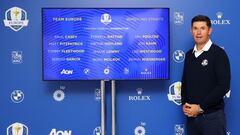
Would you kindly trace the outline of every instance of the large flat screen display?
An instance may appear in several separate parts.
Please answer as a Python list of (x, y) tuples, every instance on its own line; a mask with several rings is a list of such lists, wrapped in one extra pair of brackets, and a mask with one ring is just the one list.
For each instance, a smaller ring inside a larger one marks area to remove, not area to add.
[(161, 79), (169, 79), (169, 8), (87, 8), (42, 8), (42, 33), (43, 55), (43, 80), (116, 80)]

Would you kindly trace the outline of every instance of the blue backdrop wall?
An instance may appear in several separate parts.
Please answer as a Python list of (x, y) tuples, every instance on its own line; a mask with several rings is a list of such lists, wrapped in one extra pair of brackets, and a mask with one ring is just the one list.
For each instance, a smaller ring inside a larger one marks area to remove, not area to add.
[[(0, 0), (0, 16), (1, 20), (0, 27), (0, 102), (0, 134), (5, 134), (10, 135), (11, 129), (17, 126), (13, 123), (23, 123), (28, 130), (28, 135), (100, 135), (99, 127), (100, 123), (100, 81), (42, 81), (42, 40), (41, 8), (46, 7), (82, 7), (95, 8), (108, 7), (133, 8), (144, 7), (148, 8), (157, 7), (170, 7), (170, 80), (123, 81), (116, 81), (117, 91), (117, 135), (185, 135), (185, 118), (182, 112), (179, 102), (179, 93), (184, 57), (185, 52), (194, 46), (190, 31), (190, 21), (192, 17), (198, 14), (203, 14), (207, 15), (211, 18), (213, 25), (212, 41), (224, 48), (228, 55), (230, 60), (232, 76), (231, 83), (231, 92), (225, 96), (227, 123), (227, 130), (229, 135), (239, 135), (240, 108), (238, 106), (238, 100), (240, 96), (239, 85), (240, 78), (238, 72), (240, 65), (238, 58), (239, 58), (240, 47), (237, 42), (240, 38), (240, 16), (238, 9), (240, 3), (236, 0), (230, 1), (215, 1), (201, 0), (197, 1), (187, 0), (183, 1), (175, 0), (168, 1), (152, 0), (123, 0), (119, 1), (107, 0), (102, 1), (98, 0), (50, 0), (46, 1), (38, 0), (33, 1), (23, 0)], [(5, 13), (8, 9), (16, 6), (23, 9), (27, 12), (28, 25), (23, 27), (18, 32), (4, 25)], [(111, 135), (111, 99), (110, 82), (107, 82), (106, 90), (107, 98), (107, 125), (106, 130), (107, 135)]]

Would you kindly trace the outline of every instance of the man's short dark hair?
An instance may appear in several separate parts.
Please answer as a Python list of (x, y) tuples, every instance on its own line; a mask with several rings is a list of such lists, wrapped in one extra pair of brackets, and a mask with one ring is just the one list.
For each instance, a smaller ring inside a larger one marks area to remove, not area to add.
[(211, 22), (209, 17), (204, 15), (198, 15), (194, 17), (193, 16), (191, 23), (191, 25), (192, 27), (194, 22), (198, 22), (201, 21), (206, 22), (208, 27), (211, 28)]

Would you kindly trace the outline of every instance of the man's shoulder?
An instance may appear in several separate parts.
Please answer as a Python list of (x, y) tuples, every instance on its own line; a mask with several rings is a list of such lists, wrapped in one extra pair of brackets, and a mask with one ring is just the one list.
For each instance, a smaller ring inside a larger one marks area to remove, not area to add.
[(221, 47), (215, 44), (212, 44), (211, 48), (209, 49), (211, 50), (210, 53), (214, 55), (214, 58), (224, 60), (222, 59), (226, 59), (227, 61), (228, 57), (228, 56), (223, 47)]
[(189, 50), (188, 50), (186, 54), (186, 56), (188, 56), (192, 54), (193, 54), (193, 48)]
[(219, 46), (215, 44), (212, 44), (211, 48), (210, 48), (213, 52), (217, 53), (221, 53), (219, 54), (224, 53), (225, 55), (225, 51), (224, 48)]

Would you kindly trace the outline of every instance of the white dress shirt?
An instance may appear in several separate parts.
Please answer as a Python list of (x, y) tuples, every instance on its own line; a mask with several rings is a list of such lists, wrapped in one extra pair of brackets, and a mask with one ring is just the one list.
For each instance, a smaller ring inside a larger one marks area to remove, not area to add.
[(197, 50), (197, 48), (196, 43), (193, 50), (193, 52), (196, 58), (201, 55), (204, 51), (208, 51), (210, 48), (212, 44), (212, 41), (209, 39), (208, 41), (201, 50)]

